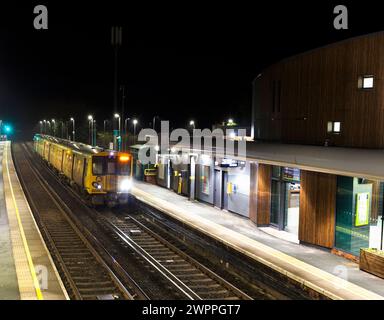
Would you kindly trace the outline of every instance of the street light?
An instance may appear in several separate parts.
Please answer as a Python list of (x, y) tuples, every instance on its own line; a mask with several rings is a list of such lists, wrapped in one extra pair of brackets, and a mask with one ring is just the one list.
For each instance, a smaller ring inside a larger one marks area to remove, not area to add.
[(127, 129), (128, 125), (127, 123), (130, 119), (131, 118), (126, 118), (124, 122), (124, 133), (126, 134), (127, 133)]
[[(117, 113), (115, 113), (114, 116), (115, 119), (118, 119), (118, 136), (116, 138), (117, 143), (118, 141), (117, 146), (117, 150), (120, 151), (121, 137), (121, 118), (119, 114)], [(118, 139), (120, 140), (117, 140)]]
[(72, 117), (71, 116), (70, 120), (72, 123), (72, 130), (73, 128), (72, 133), (72, 140), (75, 141), (75, 119)]
[(194, 120), (191, 120), (189, 123), (190, 126), (193, 127), (193, 131), (195, 128), (195, 124)]
[(92, 145), (92, 142), (93, 138), (92, 140), (93, 124), (93, 117), (92, 115), (88, 115), (89, 131), (89, 144)]
[(56, 136), (56, 132), (55, 119), (52, 119), (53, 129), (53, 136), (55, 137)]
[(52, 135), (51, 126), (51, 124), (49, 120), (45, 123), (47, 123), (49, 130), (48, 128), (49, 135)]
[(135, 139), (136, 135), (136, 126), (138, 122), (138, 120), (137, 119), (133, 119), (134, 131), (134, 139), (137, 140)]
[(231, 119), (228, 119), (228, 125), (233, 125), (233, 119), (229, 118)]
[[(44, 133), (43, 132), (43, 121), (40, 120), (39, 122), (40, 130), (40, 134)], [(1, 126), (2, 122), (0, 119), (0, 136), (1, 134)]]
[(153, 130), (157, 131), (156, 130), (156, 119), (159, 119), (160, 121), (160, 117), (158, 116), (154, 116), (153, 119)]
[(93, 145), (96, 146), (97, 144), (97, 127), (96, 120), (93, 120)]
[(43, 122), (44, 126), (43, 124), (43, 131), (45, 135), (47, 133), (46, 126), (47, 122), (44, 118)]

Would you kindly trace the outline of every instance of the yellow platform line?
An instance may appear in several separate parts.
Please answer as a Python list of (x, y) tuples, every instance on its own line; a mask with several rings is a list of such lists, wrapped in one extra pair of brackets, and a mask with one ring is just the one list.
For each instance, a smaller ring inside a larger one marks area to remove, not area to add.
[(21, 236), (26, 256), (33, 281), (35, 289), (37, 300), (44, 300), (40, 287), (39, 282), (37, 278), (36, 273), (31, 254), (29, 249), (24, 230), (21, 220), (20, 215), (19, 208), (18, 208), (14, 193), (10, 175), (8, 165), (8, 144), (5, 144), (4, 152), (5, 156), (5, 160), (8, 182), (9, 180), (10, 189), (13, 202), (15, 209), (16, 215)]

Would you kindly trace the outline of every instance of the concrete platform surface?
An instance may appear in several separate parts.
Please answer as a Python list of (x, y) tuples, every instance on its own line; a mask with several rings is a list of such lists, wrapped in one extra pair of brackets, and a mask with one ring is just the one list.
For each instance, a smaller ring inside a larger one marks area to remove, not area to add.
[[(3, 227), (9, 231), (1, 236), (4, 238), (0, 245), (7, 259), (4, 260), (0, 259), (0, 279), (8, 274), (9, 278), (7, 287), (0, 291), (0, 299), (43, 300), (58, 300), (69, 299), (66, 291), (43, 239), (27, 201), (16, 173), (11, 154), (11, 146), (10, 142), (0, 142), (0, 152), (2, 152), (2, 171), (0, 183), (2, 182), (3, 191), (1, 193), (5, 200), (2, 203), (6, 216), (3, 217)], [(4, 214), (1, 210), (0, 205), (0, 213)]]
[(8, 217), (5, 202), (4, 191), (3, 174), (1, 174), (3, 171), (3, 157), (4, 143), (0, 143), (0, 300), (16, 300), (20, 299), (19, 289), (17, 280), (16, 271), (12, 250), (12, 246), (10, 234)]
[(189, 200), (185, 197), (179, 195), (172, 191), (156, 185), (135, 181), (132, 191), (133, 195), (140, 200), (177, 219), (205, 233), (252, 258), (325, 295), (332, 299), (353, 299), (384, 300), (384, 280), (359, 270), (358, 265), (355, 263), (333, 254), (325, 250), (289, 242), (275, 237), (260, 230), (248, 219), (233, 213), (225, 212), (207, 204)]

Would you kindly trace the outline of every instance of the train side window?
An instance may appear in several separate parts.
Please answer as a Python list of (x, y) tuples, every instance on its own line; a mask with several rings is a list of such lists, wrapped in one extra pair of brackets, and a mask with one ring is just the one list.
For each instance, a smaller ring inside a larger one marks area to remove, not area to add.
[(93, 157), (92, 165), (92, 169), (93, 175), (102, 175), (103, 173), (103, 158), (101, 157)]

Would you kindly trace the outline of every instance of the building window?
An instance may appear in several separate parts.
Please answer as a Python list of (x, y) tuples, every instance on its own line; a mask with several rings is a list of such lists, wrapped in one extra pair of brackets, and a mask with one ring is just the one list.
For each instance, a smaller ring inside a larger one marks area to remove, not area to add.
[(341, 122), (339, 121), (329, 121), (327, 124), (327, 131), (328, 133), (332, 133), (339, 134), (341, 131)]
[(341, 250), (352, 254), (358, 257), (360, 253), (360, 248), (373, 248), (383, 250), (383, 210), (384, 188), (384, 183), (380, 181), (341, 176), (337, 176), (336, 211), (336, 226), (335, 247)]
[(361, 89), (372, 89), (374, 86), (374, 77), (371, 75), (363, 75), (365, 76), (360, 76), (358, 82), (358, 88)]

